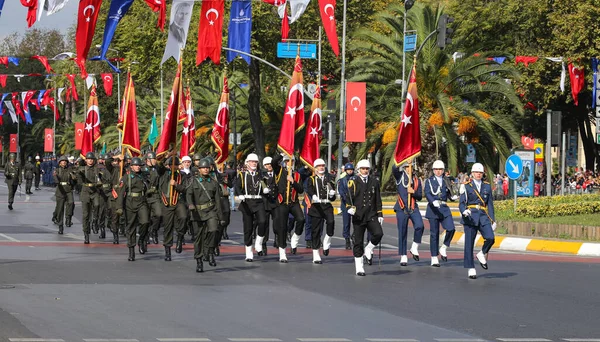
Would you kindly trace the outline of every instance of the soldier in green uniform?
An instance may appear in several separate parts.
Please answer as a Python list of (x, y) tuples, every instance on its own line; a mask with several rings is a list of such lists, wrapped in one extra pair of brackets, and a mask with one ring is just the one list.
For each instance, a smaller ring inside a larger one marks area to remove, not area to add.
[(32, 162), (32, 160), (33, 160), (31, 156), (29, 156), (25, 165), (24, 166), (24, 177), (26, 181), (26, 194), (32, 194), (31, 189), (33, 182), (35, 168)]
[(141, 171), (142, 160), (136, 157), (131, 159), (130, 171), (121, 177), (119, 185), (119, 192), (117, 200), (117, 215), (123, 215), (123, 205), (125, 205), (127, 225), (126, 227), (127, 243), (129, 250), (129, 261), (135, 261), (136, 230), (136, 224), (139, 224), (139, 235), (138, 246), (140, 254), (145, 254), (147, 250), (147, 238), (150, 216), (148, 204), (146, 198), (146, 192), (148, 188), (144, 177)]
[(110, 164), (107, 164), (107, 168), (110, 172), (110, 191), (107, 196), (108, 198), (107, 217), (108, 221), (108, 226), (113, 235), (113, 244), (119, 244), (119, 221), (120, 216), (116, 213), (118, 208), (117, 203), (118, 192), (121, 175), (121, 163), (122, 157), (119, 155), (111, 157)]
[(79, 166), (78, 173), (78, 181), (82, 187), (80, 198), (82, 205), (82, 221), (84, 236), (84, 244), (89, 244), (90, 225), (94, 231), (94, 235), (98, 233), (97, 220), (92, 218), (94, 212), (96, 212), (99, 205), (99, 193), (102, 183), (100, 179), (99, 170), (96, 164), (96, 158), (94, 152), (88, 152), (85, 156), (85, 166)]
[(234, 184), (233, 180), (230, 180), (227, 174), (219, 171), (213, 158), (211, 157), (205, 157), (211, 165), (211, 174), (216, 181), (217, 181), (219, 185), (222, 214), (223, 219), (220, 223), (219, 227), (219, 231), (216, 238), (216, 242), (215, 255), (218, 256), (220, 255), (220, 244), (223, 237), (227, 235), (226, 231), (229, 224), (230, 224), (231, 210), (229, 204), (229, 194), (230, 196), (229, 188), (233, 188)]
[(154, 244), (158, 244), (158, 233), (162, 216), (161, 208), (162, 209), (160, 194), (158, 192), (159, 174), (157, 164), (156, 155), (153, 151), (146, 154), (146, 165), (142, 170), (143, 173), (149, 186), (147, 194), (147, 200), (151, 215), (151, 221), (149, 229), (149, 236)]
[[(202, 159), (198, 166), (200, 175), (189, 178), (190, 184), (187, 184), (186, 197), (188, 206), (191, 211), (191, 219), (195, 231), (194, 250), (195, 250), (194, 257), (197, 262), (196, 272), (203, 272), (203, 263), (202, 258), (207, 253), (209, 257), (209, 265), (215, 267), (216, 263), (214, 255), (216, 244), (216, 235), (219, 230), (219, 224), (224, 224), (223, 220), (221, 206), (219, 184), (215, 180), (210, 177), (210, 164), (208, 160)], [(205, 249), (208, 245), (208, 250)], [(207, 242), (205, 245), (205, 238)]]
[(176, 252), (181, 254), (183, 238), (185, 233), (185, 223), (187, 215), (187, 209), (182, 195), (185, 191), (185, 184), (182, 176), (179, 171), (179, 158), (172, 156), (165, 161), (164, 166), (158, 168), (160, 176), (158, 184), (158, 196), (160, 196), (162, 207), (161, 211), (164, 225), (163, 245), (165, 249), (165, 261), (171, 261), (171, 248), (173, 244), (173, 231), (176, 226), (177, 238)]
[(105, 163), (107, 156), (104, 154), (100, 154), (98, 160), (98, 164), (97, 164), (100, 181), (102, 183), (101, 188), (98, 192), (99, 205), (95, 214), (95, 219), (97, 222), (97, 224), (100, 231), (99, 239), (105, 239), (106, 235), (105, 229), (107, 224), (107, 220), (109, 220), (108, 209), (108, 199), (111, 194), (112, 187), (111, 184), (111, 174), (107, 167)]
[(55, 211), (56, 220), (59, 227), (58, 230), (58, 234), (62, 235), (64, 230), (63, 221), (66, 206), (66, 221), (68, 226), (70, 226), (73, 213), (73, 208), (74, 200), (72, 191), (74, 182), (76, 176), (68, 166), (68, 158), (64, 155), (59, 158), (59, 167), (53, 171), (53, 177), (54, 181), (57, 186), (55, 192), (56, 204)]
[(5, 167), (5, 182), (8, 188), (8, 209), (13, 211), (14, 196), (16, 192), (18, 187), (22, 182), (22, 175), (21, 168), (15, 161), (16, 155), (12, 153), (9, 156), (9, 161)]

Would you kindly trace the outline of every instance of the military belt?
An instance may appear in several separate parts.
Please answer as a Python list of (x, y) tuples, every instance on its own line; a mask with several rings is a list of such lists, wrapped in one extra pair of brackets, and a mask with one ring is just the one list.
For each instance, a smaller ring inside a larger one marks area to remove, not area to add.
[(468, 205), (467, 208), (472, 209), (482, 210), (486, 210), (486, 206), (482, 205), (478, 205), (480, 204), (476, 205)]
[(137, 197), (144, 196), (144, 192), (132, 192), (128, 194), (130, 197)]
[(87, 187), (93, 187), (96, 185), (92, 183), (84, 183), (83, 185)]
[(245, 199), (262, 199), (262, 196), (260, 195), (247, 195), (243, 197), (245, 197)]
[(202, 210), (209, 209), (215, 206), (215, 204), (213, 202), (209, 202), (204, 204), (198, 205), (196, 205), (197, 210)]
[(440, 205), (447, 205), (447, 202), (445, 201), (439, 201)]
[(65, 186), (65, 185), (69, 185), (69, 183), (67, 182), (61, 182), (58, 184)]
[(103, 184), (102, 187), (105, 188), (109, 188), (112, 186), (109, 184)]
[(330, 201), (326, 199), (320, 199), (317, 201), (313, 201), (313, 203), (319, 203), (323, 204), (326, 203), (330, 203)]

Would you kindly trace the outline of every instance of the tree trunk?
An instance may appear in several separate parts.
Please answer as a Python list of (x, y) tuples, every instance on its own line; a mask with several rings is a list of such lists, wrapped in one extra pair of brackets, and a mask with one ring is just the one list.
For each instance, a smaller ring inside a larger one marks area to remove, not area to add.
[[(591, 128), (590, 120), (590, 116), (586, 107), (582, 105), (581, 108), (577, 107), (574, 107), (575, 112), (576, 112), (578, 127), (582, 142), (584, 151), (585, 163), (585, 169), (593, 171), (596, 157), (596, 152), (595, 135)], [(580, 96), (580, 101), (586, 100), (589, 98), (586, 96), (582, 98)]]
[(254, 143), (255, 148), (260, 160), (261, 160), (266, 156), (265, 149), (264, 127), (261, 120), (260, 103), (261, 95), (260, 72), (260, 67), (259, 62), (253, 59), (250, 64), (249, 69), (249, 88), (248, 109), (249, 119), (253, 133)]

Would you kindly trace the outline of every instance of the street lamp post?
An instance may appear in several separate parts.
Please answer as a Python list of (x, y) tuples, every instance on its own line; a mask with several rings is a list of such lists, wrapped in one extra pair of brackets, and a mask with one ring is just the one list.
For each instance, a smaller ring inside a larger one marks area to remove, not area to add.
[(343, 5), (343, 21), (342, 44), (342, 58), (341, 73), (340, 96), (340, 111), (339, 126), (338, 151), (337, 168), (340, 175), (341, 173), (342, 166), (343, 160), (343, 152), (344, 130), (345, 113), (346, 109), (345, 102), (345, 92), (346, 88), (345, 79), (345, 70), (346, 36), (347, 12), (347, 0), (344, 0)]
[[(118, 114), (119, 116), (121, 110), (120, 89), (120, 60), (119, 56), (120, 54), (120, 50), (117, 50), (112, 48), (108, 48), (109, 52), (110, 51), (116, 52), (117, 56), (117, 68), (119, 71), (117, 74), (117, 84), (118, 110)], [(121, 151), (122, 147), (122, 141), (121, 132), (119, 129), (118, 133), (119, 147), (119, 151)], [(101, 48), (101, 45), (96, 45), (96, 48), (99, 49)]]
[(44, 81), (54, 83), (54, 100), (55, 102), (53, 108), (53, 155), (57, 155), (55, 153), (56, 130), (56, 126), (57, 106), (58, 96), (57, 89), (57, 85), (56, 80), (48, 79)]

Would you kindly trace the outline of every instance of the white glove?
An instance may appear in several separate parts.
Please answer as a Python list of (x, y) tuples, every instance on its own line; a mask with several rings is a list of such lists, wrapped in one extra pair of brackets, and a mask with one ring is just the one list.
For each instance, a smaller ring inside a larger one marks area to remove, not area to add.
[(459, 199), (459, 196), (455, 195), (454, 194), (451, 198), (452, 201), (455, 201)]
[(465, 209), (467, 210), (463, 211), (462, 215), (466, 217), (471, 216), (471, 212), (470, 209)]
[(242, 202), (245, 200), (245, 196), (241, 195), (242, 196), (238, 196), (239, 201)]
[(329, 197), (332, 197), (336, 195), (336, 194), (335, 190), (329, 190)]
[(433, 206), (437, 208), (440, 208), (440, 201), (438, 200), (434, 200), (432, 203)]
[(354, 208), (349, 208), (347, 211), (348, 214), (352, 216), (356, 213), (356, 209)]
[(378, 220), (379, 224), (382, 225), (384, 221), (384, 218), (383, 217), (379, 217)]
[(263, 190), (263, 194), (269, 194), (270, 193), (270, 189), (268, 188), (264, 188)]
[(312, 202), (316, 203), (320, 202), (319, 196), (318, 198), (317, 195), (313, 195), (312, 198)]
[(492, 226), (492, 230), (495, 231), (497, 227), (497, 223), (495, 222), (493, 222), (491, 228)]

